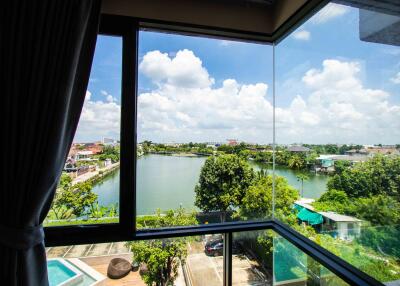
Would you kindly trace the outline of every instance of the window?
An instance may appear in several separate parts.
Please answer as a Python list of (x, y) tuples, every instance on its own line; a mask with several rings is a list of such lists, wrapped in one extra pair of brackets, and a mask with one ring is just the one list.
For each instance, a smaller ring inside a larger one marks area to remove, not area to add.
[[(251, 202), (254, 196), (260, 196), (261, 184), (257, 185), (253, 182), (261, 169), (266, 173), (264, 182), (272, 191), (272, 88), (272, 46), (197, 37), (185, 36), (142, 30), (139, 34), (138, 88), (137, 107), (137, 135), (138, 147), (137, 152), (136, 201), (137, 224), (145, 216), (152, 216), (158, 211), (162, 213), (173, 210), (182, 209), (188, 213), (194, 213), (198, 224), (217, 223), (230, 221), (263, 219), (272, 217), (272, 206), (268, 199), (264, 199), (263, 213), (253, 213)], [(235, 176), (228, 175), (231, 171)], [(247, 191), (251, 187), (252, 192)]]
[(122, 37), (100, 35), (98, 38), (87, 91), (77, 130), (64, 167), (50, 211), (44, 223), (47, 227), (86, 224), (118, 223), (119, 218), (119, 202), (120, 130), (121, 100)]
[[(397, 75), (399, 55), (390, 25), (396, 23), (396, 17), (388, 16), (388, 25), (381, 27), (383, 35), (368, 26), (379, 22), (375, 17), (386, 17), (355, 8), (332, 3), (325, 7), (280, 43), (273, 46), (186, 36), (144, 29), (142, 23), (130, 18), (103, 16), (100, 38), (120, 39), (121, 77), (113, 83), (121, 87), (120, 98), (105, 89), (109, 102), (120, 106), (120, 176), (118, 207), (119, 218), (105, 225), (100, 218), (91, 225), (85, 220), (62, 227), (46, 228), (48, 246), (120, 241), (154, 241), (153, 247), (162, 246), (174, 239), (215, 234), (223, 236), (209, 244), (203, 237), (198, 242), (204, 245), (199, 257), (208, 251), (216, 255), (210, 262), (214, 267), (213, 279), (215, 283), (282, 283), (278, 265), (286, 265), (300, 283), (374, 285), (399, 279), (397, 227), (399, 157), (398, 153), (399, 111)], [(266, 233), (273, 252), (260, 243)], [(251, 251), (263, 251), (262, 255), (252, 257)], [(197, 265), (195, 257), (187, 264)], [(336, 25), (345, 25), (344, 29), (335, 29)], [(202, 273), (208, 269), (196, 269), (196, 273)], [(107, 79), (113, 79), (106, 69)]]
[[(349, 6), (338, 4), (334, 0), (302, 25), (276, 47), (276, 132), (277, 136), (276, 175), (286, 177), (289, 184), (298, 191), (294, 222), (292, 212), (285, 213), (282, 219), (298, 231), (383, 283), (400, 279), (399, 264), (399, 198), (398, 193), (400, 168), (399, 129), (400, 87), (398, 83), (400, 54), (399, 41), (399, 14), (378, 3), (368, 7), (361, 3)], [(280, 203), (277, 195), (276, 204)], [(287, 171), (293, 175), (287, 176)]]

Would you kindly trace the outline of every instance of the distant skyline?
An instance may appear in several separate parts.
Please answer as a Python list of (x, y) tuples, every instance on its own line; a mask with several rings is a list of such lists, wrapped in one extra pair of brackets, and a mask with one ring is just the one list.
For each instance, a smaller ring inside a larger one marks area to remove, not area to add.
[[(295, 142), (314, 143), (394, 144), (400, 142), (400, 47), (360, 41), (358, 31), (358, 9), (335, 4), (329, 4), (276, 47), (276, 131), (278, 144), (287, 144)], [(237, 138), (241, 141), (264, 143), (272, 143), (272, 46), (150, 32), (139, 32), (138, 141), (149, 140), (157, 142), (191, 142), (224, 141), (228, 138)], [(100, 35), (98, 42), (86, 99), (75, 141), (89, 141), (104, 137), (119, 138), (121, 62), (121, 39)]]

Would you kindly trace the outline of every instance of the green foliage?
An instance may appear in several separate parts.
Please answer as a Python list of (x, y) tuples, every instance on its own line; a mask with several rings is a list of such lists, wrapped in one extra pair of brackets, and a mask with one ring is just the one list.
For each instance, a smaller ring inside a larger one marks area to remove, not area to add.
[[(247, 190), (238, 211), (240, 216), (243, 218), (272, 218), (272, 204), (273, 200), (272, 195), (272, 187), (273, 179), (271, 175), (263, 176), (255, 181)], [(275, 176), (275, 206), (276, 214), (283, 218), (291, 215), (294, 202), (298, 199), (298, 193), (294, 188), (290, 186), (285, 178), (280, 176)]]
[(101, 155), (98, 156), (99, 160), (103, 160), (110, 159), (114, 163), (119, 161), (120, 159), (120, 152), (119, 147), (114, 146), (110, 145), (106, 145), (105, 147), (104, 145), (103, 151)]
[(303, 197), (304, 181), (305, 181), (309, 180), (309, 176), (303, 173), (299, 173), (301, 174), (296, 175), (297, 180), (301, 182), (301, 196)]
[(68, 188), (71, 186), (72, 179), (68, 174), (63, 172), (60, 178), (59, 184), (57, 188), (67, 189)]
[(79, 217), (85, 214), (87, 210), (97, 199), (97, 194), (92, 192), (92, 184), (89, 182), (81, 182), (83, 183), (78, 183), (65, 189), (58, 189), (54, 198), (52, 204), (51, 208), (55, 215), (57, 219), (66, 219), (70, 218), (74, 215), (75, 217)]
[(270, 163), (272, 162), (273, 154), (272, 152), (256, 152), (252, 155), (254, 159), (254, 161), (259, 162), (263, 162)]
[(400, 228), (397, 224), (396, 226), (391, 226), (369, 227), (362, 230), (361, 237), (357, 238), (357, 242), (363, 245), (371, 248), (385, 256), (389, 255), (394, 257), (398, 260), (400, 260), (400, 247), (399, 242), (400, 232)]
[[(147, 285), (157, 285), (161, 286), (172, 285), (178, 274), (179, 263), (184, 263), (187, 256), (187, 246), (188, 238), (172, 238), (174, 239), (152, 240), (127, 243), (131, 246), (133, 254), (133, 260), (140, 264), (145, 264), (148, 270), (140, 274)], [(181, 208), (175, 211), (171, 210), (164, 215), (162, 215), (158, 210), (153, 221), (155, 227), (160, 227), (188, 225), (192, 225), (196, 224), (195, 214), (187, 214), (183, 208)]]
[(293, 155), (288, 161), (288, 166), (293, 169), (298, 169), (296, 170), (302, 169), (305, 165), (305, 161), (303, 157), (298, 155)]
[(342, 170), (328, 181), (328, 189), (333, 189), (342, 190), (346, 192), (348, 196), (353, 198), (374, 196), (380, 194), (384, 194), (395, 197), (399, 202), (400, 198), (400, 157), (390, 158), (392, 157), (375, 156), (366, 162), (356, 164), (352, 167), (345, 168)]
[(400, 223), (400, 203), (391, 197), (384, 195), (380, 195), (363, 198), (355, 198), (349, 199), (345, 192), (332, 189), (328, 191), (321, 196), (313, 205), (318, 211), (334, 211), (343, 214), (351, 215), (369, 222), (373, 225), (392, 225)]
[(374, 225), (394, 225), (400, 223), (400, 203), (393, 198), (385, 195), (378, 195), (376, 196), (364, 198), (353, 199), (352, 202), (345, 211), (346, 213), (368, 221)]
[(351, 162), (346, 160), (342, 160), (344, 161), (337, 161), (334, 163), (335, 169), (335, 173), (339, 175), (342, 175), (344, 171), (345, 171), (351, 167)]
[[(253, 170), (245, 160), (235, 155), (222, 155), (217, 157), (214, 156), (207, 158), (201, 170), (199, 181), (195, 188), (196, 197), (195, 200), (195, 205), (206, 212), (213, 211), (220, 211), (224, 213), (235, 208), (236, 206), (240, 206), (247, 189), (252, 183), (255, 177), (255, 174)], [(225, 218), (224, 216), (220, 218), (223, 222)]]
[(348, 208), (349, 204), (350, 203), (346, 193), (344, 191), (340, 191), (333, 189), (331, 189), (324, 193), (317, 201), (313, 203), (313, 205), (317, 211), (334, 211), (339, 213), (344, 214)]

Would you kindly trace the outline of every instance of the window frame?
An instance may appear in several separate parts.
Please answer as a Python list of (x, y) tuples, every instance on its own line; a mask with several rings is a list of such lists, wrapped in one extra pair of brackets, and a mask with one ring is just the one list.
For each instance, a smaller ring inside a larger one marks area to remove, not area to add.
[[(271, 229), (344, 280), (351, 285), (384, 285), (381, 283), (292, 229), (281, 221), (274, 219), (270, 219), (259, 221), (251, 221), (229, 222), (224, 223), (139, 230), (136, 229), (136, 163), (137, 141), (136, 133), (137, 113), (138, 48), (138, 35), (141, 28), (149, 27), (149, 23), (160, 24), (152, 21), (123, 16), (107, 15), (102, 15), (99, 35), (116, 36), (122, 38), (122, 69), (121, 92), (121, 152), (120, 161), (119, 222), (107, 224), (87, 224), (51, 227), (44, 227), (45, 237), (45, 245), (49, 247), (56, 246), (79, 244), (89, 244), (123, 241), (158, 239), (220, 233), (224, 235), (224, 278), (223, 285), (232, 285), (232, 239), (233, 233)], [(158, 31), (181, 33), (183, 31), (173, 30), (167, 27), (164, 31), (161, 26), (157, 26)], [(292, 28), (287, 28), (283, 34), (289, 33)]]

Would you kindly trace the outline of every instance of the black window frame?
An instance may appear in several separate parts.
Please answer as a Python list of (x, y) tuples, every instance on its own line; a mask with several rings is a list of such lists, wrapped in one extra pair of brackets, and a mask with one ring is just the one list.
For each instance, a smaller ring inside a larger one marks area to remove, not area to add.
[[(138, 59), (138, 35), (141, 28), (147, 28), (152, 21), (123, 16), (107, 15), (102, 15), (99, 35), (122, 37), (122, 70), (121, 93), (121, 150), (120, 163), (119, 222), (106, 224), (88, 224), (45, 227), (45, 245), (49, 247), (78, 244), (90, 244), (110, 242), (156, 239), (211, 234), (224, 234), (224, 278), (223, 285), (232, 285), (232, 239), (233, 233), (271, 229), (344, 280), (351, 285), (383, 285), (382, 283), (371, 277), (294, 230), (277, 219), (271, 219), (259, 221), (245, 221), (189, 226), (136, 230), (136, 155), (137, 141), (136, 134)], [(181, 31), (173, 31), (169, 26), (163, 31), (181, 33)], [(162, 31), (162, 27), (157, 21), (157, 30)]]

